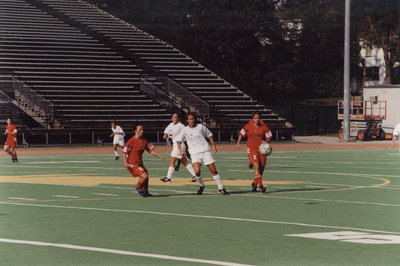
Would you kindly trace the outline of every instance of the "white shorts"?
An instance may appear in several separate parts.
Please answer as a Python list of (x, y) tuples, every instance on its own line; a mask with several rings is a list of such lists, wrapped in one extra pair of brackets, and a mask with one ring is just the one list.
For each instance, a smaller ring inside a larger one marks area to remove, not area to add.
[(114, 135), (113, 142), (114, 145), (118, 145), (122, 147), (124, 147), (125, 144), (124, 139), (121, 135)]
[[(173, 149), (170, 156), (173, 157), (180, 159), (184, 158), (183, 157), (179, 151), (179, 150), (176, 143), (173, 143)], [(183, 151), (186, 151), (186, 145), (183, 143), (181, 143), (181, 147)]]
[(206, 151), (206, 152), (197, 153), (195, 154), (191, 154), (191, 159), (192, 163), (199, 163), (203, 162), (204, 165), (208, 165), (214, 163), (215, 161), (215, 159), (213, 157), (211, 152), (210, 151)]

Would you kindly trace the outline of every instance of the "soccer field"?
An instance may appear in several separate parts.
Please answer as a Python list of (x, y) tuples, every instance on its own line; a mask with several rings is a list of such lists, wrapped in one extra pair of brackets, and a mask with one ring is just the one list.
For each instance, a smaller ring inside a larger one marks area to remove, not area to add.
[[(0, 265), (198, 265), (202, 264), (233, 265), (398, 265), (400, 260), (400, 156), (395, 149), (355, 149), (349, 150), (297, 150), (275, 151), (268, 159), (267, 167), (263, 178), (268, 186), (267, 194), (250, 192), (250, 184), (254, 176), (254, 171), (249, 169), (247, 157), (244, 151), (222, 151), (215, 154), (217, 168), (230, 195), (219, 195), (214, 181), (206, 168), (202, 168), (206, 189), (202, 196), (196, 195), (197, 184), (191, 183), (190, 175), (183, 166), (175, 175), (171, 183), (162, 183), (159, 179), (167, 173), (168, 159), (162, 161), (150, 155), (145, 155), (144, 162), (150, 173), (150, 191), (155, 197), (142, 199), (135, 190), (136, 179), (130, 177), (121, 160), (115, 161), (112, 153), (108, 154), (20, 155), (18, 164), (11, 163), (9, 157), (0, 157)], [(162, 153), (168, 158), (169, 153)]]

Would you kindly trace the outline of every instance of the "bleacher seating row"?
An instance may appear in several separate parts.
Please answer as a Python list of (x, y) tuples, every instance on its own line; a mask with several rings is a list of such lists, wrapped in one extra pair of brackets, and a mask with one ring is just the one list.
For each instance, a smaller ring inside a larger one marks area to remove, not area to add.
[(83, 123), (92, 121), (105, 122), (115, 119), (119, 121), (140, 121), (149, 122), (169, 120), (169, 110), (140, 91), (140, 76), (146, 74), (154, 74), (167, 76), (209, 104), (213, 109), (210, 120), (219, 121), (220, 126), (226, 126), (235, 122), (241, 124), (250, 119), (252, 111), (261, 111), (267, 121), (279, 127), (284, 126), (285, 120), (214, 73), (167, 43), (83, 1), (77, 0), (0, 0), (0, 72), (12, 74), (27, 84), (38, 93), (55, 104), (59, 119), (65, 123)]
[[(38, 93), (55, 104), (59, 120), (66, 124), (91, 121), (108, 122), (115, 119), (129, 121), (168, 120), (169, 116), (164, 108), (140, 92), (137, 88), (142, 70), (128, 60), (94, 38), (63, 22), (25, 1), (17, 0), (0, 0), (0, 57), (1, 61), (0, 68), (1, 73), (13, 74), (17, 78), (25, 83)], [(140, 109), (136, 108), (138, 103), (141, 103)]]

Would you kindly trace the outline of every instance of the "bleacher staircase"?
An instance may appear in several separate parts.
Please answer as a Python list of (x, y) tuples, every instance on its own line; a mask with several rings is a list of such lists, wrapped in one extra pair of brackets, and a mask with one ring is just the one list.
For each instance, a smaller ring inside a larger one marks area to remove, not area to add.
[[(209, 113), (199, 113), (211, 127), (227, 127), (238, 128), (249, 120), (253, 111), (260, 111), (269, 126), (281, 130), (281, 134), (291, 134), (294, 130), (285, 120), (209, 70), (170, 45), (143, 31), (83, 1), (73, 0), (0, 0), (0, 71), (7, 71), (26, 84), (37, 93), (54, 104), (55, 114), (61, 126), (83, 126), (87, 124), (105, 125), (112, 120), (129, 123), (134, 122), (149, 123), (162, 122), (163, 127), (169, 119), (171, 108), (179, 105), (166, 105), (158, 101), (151, 95), (142, 90), (141, 78), (146, 77), (146, 82), (164, 91), (162, 79), (169, 79), (192, 95), (208, 105)], [(180, 97), (181, 104), (188, 106), (187, 97)], [(173, 97), (174, 91), (166, 91)]]

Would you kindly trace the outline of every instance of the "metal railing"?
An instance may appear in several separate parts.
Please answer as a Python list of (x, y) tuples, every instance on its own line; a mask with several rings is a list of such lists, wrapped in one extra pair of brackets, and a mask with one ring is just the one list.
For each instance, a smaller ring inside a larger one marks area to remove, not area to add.
[(176, 107), (186, 112), (192, 112), (196, 114), (200, 119), (204, 121), (208, 121), (210, 113), (210, 107), (208, 103), (198, 97), (188, 90), (169, 78), (165, 77), (146, 77), (142, 76), (140, 84), (141, 84), (141, 91), (152, 97), (161, 104), (167, 104), (172, 107)]
[(15, 104), (22, 110), (36, 121), (46, 128), (52, 126), (54, 122), (55, 112), (54, 104), (48, 100), (47, 100), (38, 94), (28, 86), (28, 85), (14, 77), (13, 78), (13, 85), (15, 101)]

